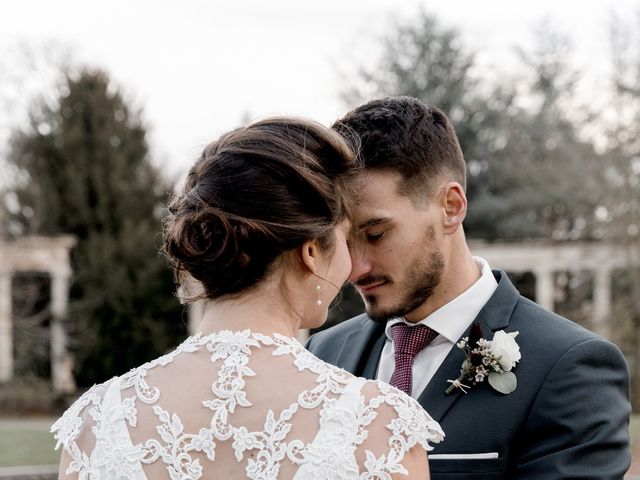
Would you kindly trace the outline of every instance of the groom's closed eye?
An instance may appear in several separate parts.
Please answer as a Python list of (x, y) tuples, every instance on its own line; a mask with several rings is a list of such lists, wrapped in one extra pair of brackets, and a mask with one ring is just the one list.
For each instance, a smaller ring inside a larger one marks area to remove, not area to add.
[(385, 232), (380, 232), (372, 233), (374, 232), (369, 232), (365, 234), (366, 240), (370, 243), (374, 243), (382, 238)]
[(388, 230), (390, 219), (385, 217), (379, 217), (370, 219), (360, 224), (356, 234), (356, 238), (360, 235), (357, 234), (364, 234), (364, 238), (367, 243), (374, 243), (380, 240)]

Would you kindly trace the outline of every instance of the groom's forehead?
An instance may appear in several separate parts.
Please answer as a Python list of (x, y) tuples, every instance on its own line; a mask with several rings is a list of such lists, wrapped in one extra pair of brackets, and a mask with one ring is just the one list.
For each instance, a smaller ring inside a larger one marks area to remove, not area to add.
[(351, 192), (354, 203), (354, 214), (357, 218), (354, 224), (369, 221), (372, 217), (383, 216), (388, 216), (394, 211), (404, 208), (405, 204), (413, 202), (406, 194), (402, 188), (403, 177), (397, 172), (388, 170), (373, 170), (361, 173), (351, 184)]
[(388, 170), (373, 170), (360, 173), (351, 183), (351, 190), (358, 207), (365, 209), (370, 205), (375, 205), (377, 199), (382, 199), (386, 201), (402, 195), (401, 185), (402, 179), (401, 175), (396, 172)]

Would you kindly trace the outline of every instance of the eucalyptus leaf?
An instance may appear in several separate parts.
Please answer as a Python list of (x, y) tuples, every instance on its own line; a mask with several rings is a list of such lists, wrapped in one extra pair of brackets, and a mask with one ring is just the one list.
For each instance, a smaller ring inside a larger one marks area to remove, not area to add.
[(502, 372), (504, 373), (491, 372), (488, 376), (488, 381), (491, 386), (497, 391), (501, 393), (506, 394), (512, 393), (516, 389), (517, 385), (517, 378), (513, 372)]

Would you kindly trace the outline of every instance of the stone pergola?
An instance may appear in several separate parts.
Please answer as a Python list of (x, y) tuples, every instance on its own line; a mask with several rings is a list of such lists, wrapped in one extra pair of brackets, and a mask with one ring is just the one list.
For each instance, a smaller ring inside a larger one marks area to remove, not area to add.
[[(607, 321), (611, 308), (612, 289), (611, 276), (613, 270), (626, 268), (640, 264), (636, 250), (630, 253), (622, 247), (611, 244), (595, 242), (591, 243), (542, 243), (534, 242), (504, 243), (488, 243), (476, 241), (468, 241), (473, 255), (479, 256), (487, 260), (491, 267), (513, 273), (532, 273), (535, 277), (535, 301), (544, 307), (553, 311), (555, 307), (555, 288), (554, 273), (562, 272), (592, 271), (594, 279), (592, 321), (593, 329), (604, 338), (610, 338), (610, 327)], [(189, 307), (189, 332), (197, 331), (203, 311), (202, 301)], [(308, 334), (301, 330), (299, 339), (304, 340)]]
[(0, 241), (0, 382), (11, 381), (13, 374), (12, 277), (16, 272), (40, 272), (49, 274), (51, 279), (51, 300), (50, 309), (52, 317), (50, 329), (51, 344), (50, 349), (52, 380), (54, 390), (59, 393), (74, 392), (76, 387), (72, 372), (73, 360), (67, 349), (67, 338), (63, 323), (67, 313), (69, 286), (71, 274), (69, 251), (77, 244), (73, 236), (60, 236), (58, 237), (26, 237), (13, 241)]
[(594, 280), (593, 293), (593, 308), (591, 318), (594, 331), (605, 338), (610, 338), (610, 326), (607, 321), (612, 305), (612, 272), (617, 269), (623, 269), (639, 265), (638, 250), (630, 250), (618, 245), (597, 242), (585, 243), (581, 242), (549, 244), (541, 243), (486, 243), (473, 241), (469, 243), (472, 253), (486, 259), (492, 267), (515, 273), (531, 272), (535, 277), (535, 301), (544, 307), (553, 311), (555, 306), (554, 298), (555, 292), (554, 273), (588, 271), (592, 272)]
[[(610, 313), (612, 300), (612, 271), (640, 265), (638, 250), (630, 250), (608, 243), (489, 243), (470, 241), (469, 245), (473, 254), (485, 258), (492, 267), (515, 273), (531, 272), (535, 277), (535, 300), (550, 311), (555, 309), (555, 287), (554, 274), (558, 272), (570, 272), (591, 271), (594, 279), (592, 321), (593, 329), (605, 338), (610, 338), (610, 328), (607, 320)], [(51, 279), (51, 302), (50, 307), (52, 318), (50, 331), (51, 345), (50, 349), (53, 387), (58, 392), (74, 392), (75, 382), (72, 374), (73, 360), (67, 349), (67, 336), (62, 323), (67, 314), (69, 284), (71, 275), (69, 253), (76, 243), (75, 237), (70, 236), (52, 237), (28, 237), (8, 242), (0, 242), (0, 382), (12, 380), (13, 371), (12, 276), (18, 272), (41, 272), (49, 274)], [(203, 302), (198, 302), (189, 308), (189, 330), (193, 333), (198, 329), (203, 310)], [(307, 332), (300, 332), (300, 339), (304, 340)]]

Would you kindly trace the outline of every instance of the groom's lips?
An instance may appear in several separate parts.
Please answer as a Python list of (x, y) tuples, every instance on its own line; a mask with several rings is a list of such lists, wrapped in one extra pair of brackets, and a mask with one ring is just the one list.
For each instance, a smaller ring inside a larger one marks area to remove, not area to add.
[(384, 285), (388, 283), (386, 280), (378, 282), (363, 285), (359, 284), (356, 284), (356, 286), (359, 291), (364, 294), (370, 294)]

